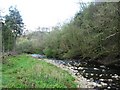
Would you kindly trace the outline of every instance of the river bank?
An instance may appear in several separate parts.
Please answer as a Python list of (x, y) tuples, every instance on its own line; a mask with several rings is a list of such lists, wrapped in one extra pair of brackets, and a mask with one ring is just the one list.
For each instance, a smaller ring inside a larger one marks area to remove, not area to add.
[(24, 89), (24, 88), (28, 89), (33, 88), (51, 88), (75, 88), (77, 87), (77, 83), (74, 82), (75, 78), (73, 77), (67, 72), (59, 68), (54, 65), (53, 65), (41, 60), (39, 61), (35, 58), (32, 57), (27, 54), (20, 54), (22, 55), (10, 56), (6, 57), (6, 60), (5, 58), (3, 63), (2, 61), (2, 86), (0, 86), (4, 89), (5, 88), (17, 88)]
[[(51, 59), (47, 60), (49, 59), (45, 59), (43, 60), (54, 65), (64, 70), (69, 72), (73, 77), (75, 77), (76, 80), (75, 81), (79, 84), (78, 87), (79, 88), (94, 88), (96, 86), (101, 87), (99, 86), (103, 86), (101, 85), (96, 83), (89, 80), (88, 80), (81, 75), (76, 75), (77, 71), (73, 69), (75, 68), (71, 66), (67, 66), (63, 64), (65, 63), (56, 63), (55, 60), (49, 60)], [(41, 60), (43, 59), (39, 59), (37, 60)], [(105, 85), (105, 83), (102, 84)]]
[[(76, 78), (76, 82), (80, 83), (79, 84), (78, 88), (79, 87), (84, 88), (88, 88), (103, 89), (119, 89), (120, 87), (120, 76), (119, 69), (107, 67), (106, 66), (95, 63), (91, 63), (83, 62), (76, 60), (77, 61), (73, 60), (74, 61), (68, 60), (61, 60), (47, 59), (43, 59), (45, 61), (54, 65), (63, 69), (64, 70), (68, 71), (70, 74)], [(42, 60), (42, 59), (40, 59), (38, 60)]]

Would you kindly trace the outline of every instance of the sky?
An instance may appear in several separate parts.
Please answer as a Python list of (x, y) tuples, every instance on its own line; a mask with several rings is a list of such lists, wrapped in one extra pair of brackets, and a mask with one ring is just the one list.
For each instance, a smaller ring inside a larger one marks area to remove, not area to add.
[[(38, 27), (51, 27), (57, 25), (59, 23), (61, 24), (67, 21), (68, 20), (70, 20), (79, 10), (79, 5), (78, 3), (80, 0), (0, 0), (0, 10), (1, 8), (3, 12), (2, 15), (4, 15), (8, 13), (9, 13), (8, 10), (10, 6), (16, 6), (18, 10), (19, 10), (24, 22), (26, 26), (26, 29), (30, 30), (34, 30)], [(87, 2), (92, 0), (83, 0), (81, 1)]]

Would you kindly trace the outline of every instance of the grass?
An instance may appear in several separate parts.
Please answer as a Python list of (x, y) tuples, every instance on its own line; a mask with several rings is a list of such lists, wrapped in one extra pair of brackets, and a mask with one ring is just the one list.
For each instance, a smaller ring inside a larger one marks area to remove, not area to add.
[(48, 63), (43, 60), (38, 61), (36, 59), (24, 54), (16, 56), (12, 56), (8, 57), (2, 67), (2, 87), (5, 88), (76, 88), (77, 86), (77, 84), (73, 81), (75, 80), (68, 72), (64, 71), (61, 69), (53, 65)]

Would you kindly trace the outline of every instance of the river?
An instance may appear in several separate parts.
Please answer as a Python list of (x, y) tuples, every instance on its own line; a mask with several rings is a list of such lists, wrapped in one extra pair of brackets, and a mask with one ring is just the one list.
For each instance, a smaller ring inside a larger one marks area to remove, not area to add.
[[(96, 89), (105, 89), (109, 90), (107, 89), (111, 90), (109, 89), (114, 90), (112, 89), (117, 90), (119, 90), (120, 88), (120, 67), (111, 66), (107, 66), (100, 64), (99, 64), (95, 62), (89, 62), (78, 60), (56, 60), (52, 59), (55, 63), (60, 64), (62, 64), (68, 66), (73, 67), (74, 70), (76, 70), (75, 75), (78, 76), (76, 75), (81, 75), (89, 81), (91, 81), (99, 84), (100, 85), (104, 84), (104, 87), (98, 86), (93, 87)], [(34, 53), (34, 56), (38, 57), (37, 56), (40, 58), (40, 57), (42, 58), (41, 54), (40, 56), (36, 54), (36, 56)]]

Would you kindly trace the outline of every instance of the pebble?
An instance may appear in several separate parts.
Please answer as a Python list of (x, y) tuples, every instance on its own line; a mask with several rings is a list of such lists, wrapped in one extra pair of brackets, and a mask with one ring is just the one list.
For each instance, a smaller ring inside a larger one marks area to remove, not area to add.
[(101, 82), (102, 87), (103, 86), (107, 86), (107, 83), (105, 83)]
[(78, 73), (78, 71), (77, 70), (73, 70), (74, 73)]
[(74, 69), (77, 69), (77, 67), (74, 67)]
[(69, 67), (72, 69), (74, 69), (74, 67)]
[(109, 75), (112, 76), (112, 74)]
[(93, 86), (97, 86), (97, 83), (93, 82), (92, 81)]
[(95, 74), (91, 73), (91, 77), (92, 76)]
[(100, 66), (101, 68), (105, 68), (105, 66)]
[(109, 89), (112, 87), (107, 87)]
[(104, 79), (100, 79), (100, 81), (104, 81)]
[(98, 75), (101, 77), (102, 75), (103, 74)]
[(94, 79), (92, 78), (90, 78), (90, 81), (94, 81)]
[(87, 81), (90, 82), (89, 78)]
[(83, 74), (85, 71), (86, 70), (83, 70)]
[(112, 82), (113, 80), (112, 79), (108, 79), (108, 81)]
[(96, 82), (92, 82), (88, 84), (91, 84), (89, 85), (94, 87), (92, 88), (97, 87), (102, 87), (102, 85), (100, 84), (94, 83)]
[(68, 63), (68, 66), (71, 67), (71, 64)]
[(79, 67), (78, 69), (85, 69), (83, 67)]
[(97, 68), (92, 68), (95, 70), (100, 70)]
[(79, 74), (77, 71), (76, 75), (78, 76)]
[(105, 72), (105, 69), (102, 69), (102, 72)]
[(118, 78), (119, 77), (116, 73), (114, 76), (110, 76), (113, 78)]
[(100, 84), (96, 85), (99, 87), (102, 87), (102, 85)]
[(90, 74), (86, 73), (87, 76)]

